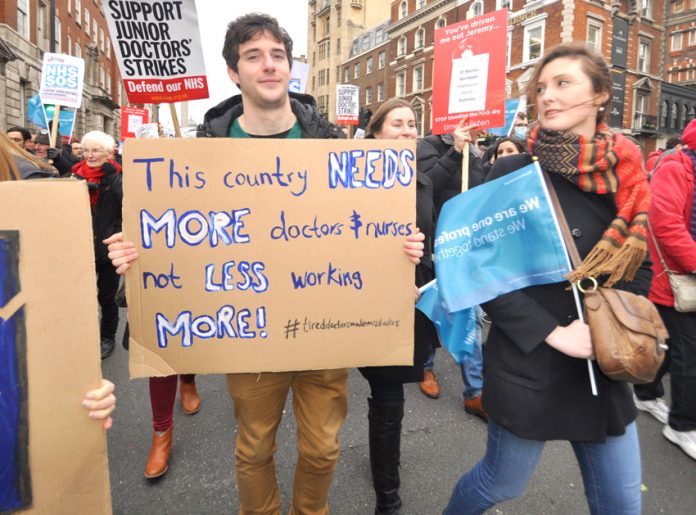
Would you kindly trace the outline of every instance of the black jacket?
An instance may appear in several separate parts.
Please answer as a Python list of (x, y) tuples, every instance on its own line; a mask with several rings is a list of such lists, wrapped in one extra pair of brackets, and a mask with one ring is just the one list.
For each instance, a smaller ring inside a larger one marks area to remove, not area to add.
[[(637, 414), (632, 398), (632, 391), (628, 384), (609, 380), (593, 362), (599, 396), (592, 396), (586, 360), (569, 357), (543, 342), (557, 325), (565, 326), (578, 318), (572, 292), (566, 289), (568, 282), (555, 284), (528, 287), (499, 297), (481, 306), (493, 320), (484, 353), (484, 377), (483, 404), (489, 416), (498, 423), (520, 437), (537, 440), (605, 441), (607, 436), (621, 435)], [(551, 172), (550, 176), (582, 259), (587, 255), (617, 213), (614, 196), (586, 193), (558, 175)], [(495, 162), (488, 180), (503, 176), (531, 162), (528, 153), (500, 158)], [(614, 287), (647, 296), (652, 276), (650, 262), (645, 260), (632, 283), (619, 283)]]
[[(455, 150), (452, 134), (445, 135), (429, 135), (419, 141), (417, 147), (417, 165), (418, 171), (428, 176), (433, 183), (435, 208), (438, 214), (443, 204), (451, 198), (461, 193), (462, 189), (462, 155)], [(468, 187), (473, 188), (483, 182), (483, 171), (481, 159), (477, 157), (470, 150), (469, 157), (469, 176)]]
[[(107, 246), (103, 242), (103, 240), (122, 230), (122, 204), (123, 194), (121, 173), (115, 172), (109, 174), (105, 174), (101, 184), (89, 184), (88, 188), (98, 188), (100, 192), (96, 204), (92, 209), (92, 218), (95, 258), (96, 264), (105, 264), (110, 263)], [(85, 180), (81, 175), (73, 174), (76, 179)]]
[[(345, 137), (340, 128), (323, 118), (317, 108), (313, 98), (309, 95), (290, 93), (291, 108), (301, 126), (303, 139), (336, 139)], [(208, 111), (204, 118), (204, 129), (208, 137), (228, 137), (230, 128), (234, 120), (243, 113), (242, 95), (236, 95), (222, 102)]]

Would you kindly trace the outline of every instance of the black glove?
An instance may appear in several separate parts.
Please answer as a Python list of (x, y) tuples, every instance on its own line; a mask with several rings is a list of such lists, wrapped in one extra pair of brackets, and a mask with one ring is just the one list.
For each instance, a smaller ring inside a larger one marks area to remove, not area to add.
[(116, 167), (112, 164), (108, 162), (105, 162), (101, 167), (101, 169), (105, 176), (110, 176), (117, 173), (117, 171)]
[(47, 158), (55, 162), (56, 161), (60, 159), (60, 155), (61, 151), (59, 149), (51, 147), (47, 149)]

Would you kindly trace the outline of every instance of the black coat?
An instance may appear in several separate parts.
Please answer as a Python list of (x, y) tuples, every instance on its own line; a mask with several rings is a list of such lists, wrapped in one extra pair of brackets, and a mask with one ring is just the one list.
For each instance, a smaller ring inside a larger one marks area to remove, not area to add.
[[(436, 331), (432, 323), (423, 313), (416, 309), (414, 323), (414, 366), (397, 366), (363, 367), (359, 369), (364, 377), (373, 383), (391, 384), (423, 381), (423, 366), (429, 355), (431, 347), (440, 346)], [(434, 224), (433, 186), (428, 177), (418, 172), (417, 175), (416, 224), (426, 236), (425, 245), (425, 252), (420, 264), (416, 268), (415, 284), (420, 287), (434, 279), (434, 267), (432, 259)]]
[[(462, 192), (462, 154), (457, 152), (454, 148), (453, 137), (449, 135), (429, 135), (419, 141), (417, 147), (417, 165), (418, 171), (428, 176), (433, 183), (435, 208), (438, 214), (443, 204), (448, 200)], [(481, 159), (477, 157), (470, 151), (469, 156), (469, 178), (468, 185), (469, 189), (483, 183), (483, 171)]]
[[(636, 418), (637, 414), (632, 398), (632, 390), (628, 384), (609, 380), (593, 362), (599, 396), (592, 396), (586, 360), (569, 357), (543, 342), (557, 325), (564, 326), (578, 318), (572, 294), (564, 283), (530, 287), (498, 297), (482, 306), (493, 320), (484, 353), (484, 374), (483, 405), (492, 419), (518, 436), (536, 440), (605, 441), (606, 437), (624, 434), (625, 427)], [(613, 196), (585, 193), (557, 174), (549, 174), (554, 185), (581, 257), (586, 256), (618, 212)], [(492, 168), (489, 180), (505, 175), (531, 162), (528, 153), (498, 159)], [(615, 287), (644, 295), (648, 294), (651, 278), (650, 261), (645, 261), (632, 283), (619, 283)]]

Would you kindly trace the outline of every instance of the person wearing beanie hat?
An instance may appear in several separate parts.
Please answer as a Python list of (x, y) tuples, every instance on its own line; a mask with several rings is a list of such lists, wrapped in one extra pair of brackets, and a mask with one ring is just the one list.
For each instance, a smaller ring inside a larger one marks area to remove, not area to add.
[(50, 135), (48, 129), (43, 129), (34, 137), (35, 149), (35, 155), (39, 158), (53, 165), (58, 171), (61, 176), (68, 176), (71, 172), (72, 163), (67, 160), (62, 154), (60, 148), (62, 145), (59, 139), (57, 141), (55, 147), (51, 147), (50, 140)]
[[(665, 269), (665, 263), (668, 269), (678, 274), (696, 274), (696, 206), (694, 202), (696, 161), (696, 120), (692, 120), (683, 131), (682, 140), (685, 146), (675, 153), (664, 156), (657, 165), (651, 177), (652, 203), (649, 213), (649, 220), (653, 238), (648, 238), (654, 275), (649, 294), (649, 298), (657, 307), (670, 335), (666, 360), (653, 383), (634, 386), (636, 407), (652, 415), (663, 424), (663, 435), (682, 449), (687, 455), (696, 460), (696, 312), (686, 313), (675, 311), (674, 298)], [(668, 370), (670, 372), (671, 390), (671, 406), (667, 406), (662, 397), (664, 393), (662, 378)]]

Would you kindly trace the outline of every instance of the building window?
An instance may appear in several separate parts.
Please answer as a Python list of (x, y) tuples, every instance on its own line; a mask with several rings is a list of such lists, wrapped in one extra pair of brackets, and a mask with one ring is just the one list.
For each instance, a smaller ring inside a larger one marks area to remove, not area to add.
[(67, 3), (67, 13), (71, 15), (72, 13), (72, 0), (68, 0)]
[(56, 18), (54, 18), (54, 37), (55, 53), (61, 53), (61, 22), (58, 16), (58, 13), (56, 13)]
[(82, 10), (81, 5), (81, 0), (75, 0), (75, 7), (74, 11), (75, 15), (75, 21), (77, 25), (81, 25), (81, 14)]
[(496, 10), (506, 9), (511, 10), (512, 10), (511, 5), (511, 0), (496, 0)]
[(366, 58), (366, 74), (368, 74), (372, 73), (373, 69), (373, 57), (371, 56)]
[(379, 83), (377, 87), (377, 100), (378, 102), (382, 102), (384, 99), (384, 85), (383, 83)]
[(544, 48), (544, 42), (545, 22), (531, 25), (524, 27), (523, 54), (523, 62), (539, 59), (542, 56)]
[(360, 63), (358, 62), (356, 62), (354, 66), (354, 79), (358, 79), (360, 76)]
[(424, 85), (424, 67), (421, 63), (420, 65), (414, 67), (413, 72), (413, 91), (419, 91), (423, 89)]
[(674, 51), (678, 51), (682, 49), (682, 34), (683, 33), (680, 32), (672, 34), (671, 43), (671, 50)]
[(337, 38), (336, 43), (336, 55), (340, 55), (341, 53), (341, 39), (339, 38)]
[(344, 80), (343, 78), (344, 83), (347, 83), (350, 79), (349, 74), (350, 76), (350, 67), (345, 67), (344, 70)]
[(638, 47), (637, 66), (637, 70), (642, 73), (649, 73), (650, 57), (650, 43), (644, 40), (639, 40)]
[(402, 1), (399, 7), (399, 18), (397, 19), (401, 19), (407, 16), (408, 12), (408, 5), (406, 0)]
[(71, 53), (73, 48), (72, 43), (72, 39), (69, 33), (67, 36), (66, 49), (69, 55), (73, 55)]
[(587, 31), (587, 45), (592, 48), (595, 52), (601, 53), (602, 30), (602, 25), (600, 22), (593, 20), (588, 20)]
[(398, 56), (405, 55), (407, 51), (407, 42), (406, 37), (403, 37), (399, 40), (398, 45)]
[(688, 44), (690, 46), (696, 44), (696, 29), (692, 29), (689, 33)]
[(418, 10), (426, 5), (426, 0), (418, 0), (417, 5)]
[(675, 103), (671, 105), (669, 125), (671, 129), (676, 129), (677, 127), (677, 119), (678, 107), (676, 103)]
[(642, 18), (646, 18), (651, 19), (652, 17), (652, 0), (641, 0), (642, 1), (641, 16)]
[(339, 8), (337, 11), (337, 27), (341, 27), (342, 19), (341, 11)]
[(99, 30), (99, 46), (101, 51), (104, 52), (104, 33), (102, 29), (100, 27)]
[(635, 96), (634, 123), (634, 128), (638, 129), (642, 129), (646, 125), (648, 121), (647, 117), (648, 105), (648, 95), (644, 93), (640, 92), (636, 92)]
[(662, 103), (660, 111), (660, 119), (659, 121), (660, 127), (666, 129), (667, 127), (667, 120), (669, 109), (669, 105), (667, 101), (666, 100), (662, 102)]
[(327, 17), (324, 21), (324, 35), (329, 34), (330, 30), (330, 17)]
[(28, 27), (28, 19), (29, 9), (28, 0), (17, 0), (17, 31), (22, 37), (29, 38)]
[(470, 9), (471, 17), (474, 17), (482, 15), (484, 11), (484, 7), (483, 2), (482, 0), (477, 0), (471, 5)]
[(383, 51), (378, 54), (378, 69), (384, 69), (385, 66), (386, 56), (384, 51)]
[(673, 13), (678, 13), (683, 12), (684, 8), (684, 1), (682, 0), (673, 0)]
[(107, 36), (105, 43), (106, 43), (106, 55), (107, 59), (110, 59), (111, 55), (111, 45), (110, 40)]
[(365, 90), (365, 104), (371, 104), (372, 102), (372, 89), (369, 87), (368, 86)]
[(402, 71), (397, 74), (396, 91), (396, 96), (404, 96), (406, 93), (406, 75), (405, 71)]
[(74, 53), (75, 57), (81, 57), (81, 52), (82, 48), (80, 44), (79, 40), (75, 42), (75, 44)]
[(426, 29), (422, 28), (417, 31), (416, 32), (414, 40), (414, 48), (421, 48), (425, 46), (425, 30)]
[(436, 25), (435, 25), (437, 29), (440, 29), (446, 26), (446, 21), (444, 18), (440, 18), (436, 23)]
[(687, 108), (686, 105), (682, 105), (680, 111), (679, 125), (679, 129), (680, 131), (684, 129), (686, 125)]
[(85, 33), (89, 35), (90, 27), (90, 15), (89, 10), (85, 7), (84, 14), (84, 25)]
[(416, 120), (417, 134), (422, 136), (423, 132), (423, 104), (419, 102), (415, 104), (414, 103), (413, 107), (415, 114)]

